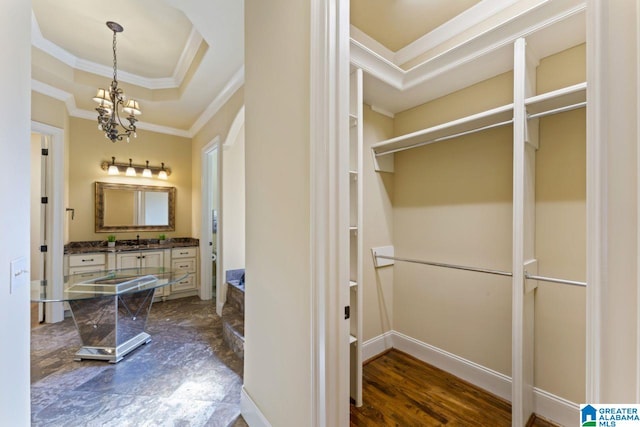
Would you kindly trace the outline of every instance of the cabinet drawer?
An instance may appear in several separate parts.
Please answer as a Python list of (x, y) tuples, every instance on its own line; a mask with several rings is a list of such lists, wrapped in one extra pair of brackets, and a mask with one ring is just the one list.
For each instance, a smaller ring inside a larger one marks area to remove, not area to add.
[(96, 265), (98, 266), (86, 265), (88, 266), (73, 267), (69, 268), (68, 274), (71, 275), (73, 274), (78, 276), (80, 278), (84, 277), (91, 278), (95, 277), (95, 272), (100, 271), (105, 269), (104, 265)]
[(69, 255), (69, 267), (91, 266), (95, 266), (102, 265), (106, 264), (106, 258), (105, 254), (101, 253), (90, 253), (88, 254), (83, 254)]
[(197, 253), (197, 247), (186, 247), (182, 248), (174, 248), (172, 249), (172, 253), (171, 255), (173, 259), (178, 258), (195, 258)]
[(194, 275), (190, 274), (187, 277), (176, 283), (171, 285), (171, 292), (177, 292), (191, 290), (195, 290), (196, 288), (196, 284), (194, 279)]
[(195, 273), (196, 269), (196, 263), (195, 259), (191, 258), (192, 259), (180, 259), (172, 260), (172, 270), (178, 270), (183, 271), (191, 273)]

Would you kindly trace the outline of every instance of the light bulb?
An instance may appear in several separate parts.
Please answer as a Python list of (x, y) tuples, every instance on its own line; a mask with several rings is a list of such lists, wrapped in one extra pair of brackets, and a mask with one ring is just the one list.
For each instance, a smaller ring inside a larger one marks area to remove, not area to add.
[(142, 173), (142, 176), (146, 178), (152, 178), (152, 173), (150, 169), (149, 168), (149, 162), (147, 159), (146, 164), (146, 166)]
[(132, 159), (129, 159), (129, 166), (126, 170), (126, 176), (136, 176), (136, 172), (132, 165)]

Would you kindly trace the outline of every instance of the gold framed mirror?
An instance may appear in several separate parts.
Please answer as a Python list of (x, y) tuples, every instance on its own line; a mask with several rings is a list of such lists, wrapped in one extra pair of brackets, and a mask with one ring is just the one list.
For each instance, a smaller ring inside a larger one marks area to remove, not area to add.
[(138, 231), (175, 231), (175, 217), (176, 187), (171, 187), (95, 182), (95, 232)]

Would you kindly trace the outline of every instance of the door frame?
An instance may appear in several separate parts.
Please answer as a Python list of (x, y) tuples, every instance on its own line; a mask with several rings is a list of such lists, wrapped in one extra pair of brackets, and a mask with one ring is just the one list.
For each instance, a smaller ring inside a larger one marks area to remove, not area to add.
[[(222, 255), (220, 249), (222, 226), (221, 203), (222, 179), (222, 153), (220, 141), (220, 137), (216, 136), (207, 144), (201, 149), (201, 203), (200, 268), (200, 298), (205, 300), (212, 299), (213, 295), (211, 288), (212, 274), (212, 265), (208, 262), (212, 257), (212, 253), (211, 236), (213, 232), (212, 221), (213, 220), (212, 213), (209, 207), (212, 201), (212, 188), (211, 184), (212, 180), (211, 159), (210, 155), (214, 150), (218, 150), (217, 163), (217, 185), (218, 187), (216, 204), (218, 208), (216, 241), (217, 255), (217, 266), (221, 265)], [(221, 307), (219, 302), (220, 294), (220, 279), (221, 277), (220, 268), (216, 268), (216, 273), (216, 312), (221, 316)]]
[[(64, 159), (65, 157), (64, 130), (59, 128), (31, 120), (31, 131), (49, 138), (49, 163), (46, 179), (52, 191), (48, 196), (48, 205), (49, 209), (47, 217), (46, 238), (48, 244), (46, 268), (46, 275), (48, 282), (47, 292), (52, 292), (52, 295), (62, 295), (64, 276), (63, 266), (64, 262), (64, 242), (67, 234), (65, 220), (65, 196), (66, 192)], [(64, 311), (62, 303), (46, 303), (45, 308), (45, 322), (52, 323), (62, 321), (64, 317)], [(63, 191), (55, 191), (60, 189)]]

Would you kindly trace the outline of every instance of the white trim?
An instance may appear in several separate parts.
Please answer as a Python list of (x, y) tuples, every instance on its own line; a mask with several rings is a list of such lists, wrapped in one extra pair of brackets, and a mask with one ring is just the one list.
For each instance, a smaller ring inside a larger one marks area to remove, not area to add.
[(242, 416), (249, 426), (254, 427), (271, 427), (271, 425), (267, 419), (262, 413), (256, 404), (251, 398), (247, 392), (244, 385), (241, 390), (241, 395), (240, 404), (241, 412)]
[[(65, 157), (64, 146), (64, 130), (39, 122), (31, 121), (31, 131), (50, 137), (50, 160), (49, 181), (52, 188), (58, 190), (50, 192), (48, 196), (50, 200), (50, 217), (47, 222), (48, 259), (46, 276), (51, 284), (53, 295), (62, 295), (63, 283), (63, 256), (65, 221), (66, 216), (64, 194), (65, 183), (64, 172), (64, 161)], [(45, 308), (45, 318), (47, 323), (54, 323), (64, 320), (64, 311), (62, 303), (46, 303)]]
[(181, 85), (187, 73), (193, 62), (203, 40), (202, 35), (196, 30), (195, 26), (192, 26), (191, 31), (188, 37), (184, 48), (173, 72), (173, 79)]
[[(180, 87), (203, 39), (193, 26), (174, 70), (172, 76), (157, 78), (146, 77), (120, 70), (118, 72), (119, 81), (136, 85), (148, 89), (171, 89)], [(87, 72), (104, 77), (113, 78), (113, 68), (77, 57), (63, 48), (45, 38), (41, 31), (35, 15), (32, 10), (31, 15), (31, 41), (33, 46), (62, 62), (71, 68)]]
[(587, 92), (587, 123), (586, 142), (587, 164), (586, 178), (587, 258), (586, 262), (587, 268), (586, 315), (586, 402), (600, 402), (601, 366), (601, 348), (602, 316), (600, 302), (603, 298), (606, 285), (607, 255), (606, 243), (607, 239), (607, 165), (606, 136), (608, 132), (608, 115), (604, 114), (606, 96), (603, 85), (607, 78), (608, 62), (602, 61), (607, 51), (605, 35), (607, 31), (606, 8), (606, 1), (596, 0), (588, 0), (587, 11), (587, 80), (589, 88)]
[(420, 341), (396, 331), (391, 331), (392, 337), (393, 347), (429, 364), (433, 365), (488, 391), (504, 399), (511, 401), (511, 377), (490, 369), (446, 351)]
[(245, 124), (245, 107), (246, 106), (242, 105), (235, 117), (230, 128), (229, 129), (226, 140), (223, 143), (224, 149), (228, 149), (234, 144), (238, 137), (240, 132)]
[(354, 25), (350, 25), (350, 35), (351, 39), (356, 41), (382, 57), (388, 61), (394, 63), (395, 52), (389, 49), (385, 46), (364, 32)]
[(394, 63), (399, 64), (403, 64), (408, 62), (463, 32), (500, 12), (516, 3), (519, 0), (484, 0), (471, 7), (408, 45), (396, 51), (394, 58)]
[[(32, 90), (42, 94), (64, 102), (70, 116), (90, 120), (96, 120), (96, 115), (95, 111), (84, 110), (76, 107), (75, 100), (72, 94), (49, 85), (38, 80), (32, 79), (31, 84)], [(192, 138), (193, 134), (188, 131), (171, 127), (144, 122), (138, 122), (136, 126), (138, 129), (187, 138)]]
[[(447, 372), (506, 400), (511, 401), (511, 389), (512, 379), (508, 376), (408, 336), (392, 330), (366, 341), (363, 346), (363, 354), (366, 361), (392, 348), (396, 349)], [(568, 400), (538, 388), (533, 389), (533, 405), (535, 413), (540, 416), (553, 421), (562, 425), (573, 425), (579, 416), (579, 405)]]
[(372, 112), (373, 111), (393, 119), (395, 116), (395, 114), (391, 112), (377, 106), (373, 105), (371, 105)]
[(534, 388), (533, 393), (533, 404), (534, 412), (538, 415), (561, 425), (570, 426), (576, 424), (576, 420), (579, 420), (579, 404), (560, 397), (538, 388)]
[[(218, 215), (218, 230), (220, 231), (220, 206), (221, 197), (220, 192), (222, 186), (220, 181), (221, 175), (220, 167), (221, 163), (220, 136), (215, 136), (212, 140), (201, 149), (201, 208), (200, 247), (200, 280), (199, 295), (201, 299), (208, 300), (213, 297), (211, 288), (212, 270), (211, 260), (212, 250), (209, 243), (212, 233), (212, 214), (209, 208), (211, 204), (211, 194), (212, 190), (211, 185), (212, 179), (210, 159), (210, 155), (214, 150), (218, 150), (217, 166), (216, 170), (218, 191), (216, 192), (218, 197), (217, 204), (219, 212)], [(223, 302), (217, 301), (216, 313), (221, 316)], [(216, 296), (220, 295), (220, 284), (217, 280), (216, 292)], [(217, 264), (221, 265), (222, 254), (218, 253)], [(217, 238), (216, 247), (219, 248), (220, 236), (220, 232), (216, 236)], [(216, 269), (218, 278), (220, 269)]]
[(217, 113), (227, 102), (238, 89), (244, 85), (244, 66), (243, 64), (229, 80), (225, 86), (212, 102), (209, 105), (192, 125), (188, 132), (191, 136), (195, 136), (210, 119), (214, 117)]
[[(349, 270), (348, 266), (349, 246), (348, 224), (349, 220), (348, 150), (349, 126), (349, 0), (318, 0), (311, 3), (310, 18), (310, 87), (309, 109), (310, 113), (309, 139), (310, 143), (310, 266), (311, 297), (309, 302), (312, 315), (310, 335), (311, 339), (311, 380), (309, 394), (311, 401), (310, 427), (328, 426), (345, 427), (349, 425), (349, 323), (344, 319), (343, 308), (349, 304)], [(299, 390), (305, 395), (307, 391)]]
[(389, 331), (370, 339), (366, 341), (362, 344), (362, 358), (365, 363), (369, 360), (385, 352), (393, 347), (393, 331)]

